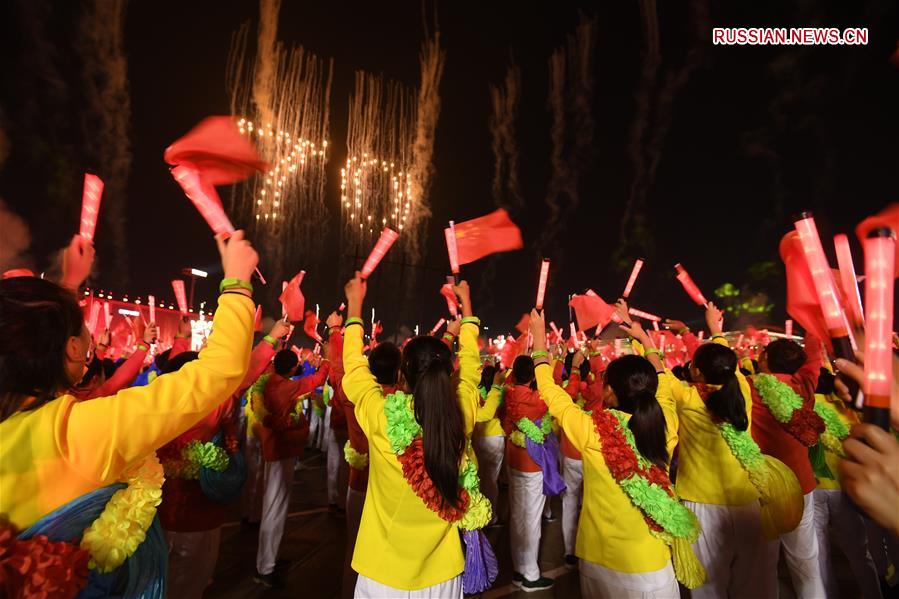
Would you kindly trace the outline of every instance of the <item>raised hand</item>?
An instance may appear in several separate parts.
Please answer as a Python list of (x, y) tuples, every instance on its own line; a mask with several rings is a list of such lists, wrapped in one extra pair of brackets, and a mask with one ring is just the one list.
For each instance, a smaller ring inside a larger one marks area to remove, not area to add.
[(90, 274), (94, 258), (95, 252), (92, 242), (79, 235), (75, 235), (63, 253), (62, 277), (61, 285), (69, 289), (77, 290)]
[(446, 332), (451, 334), (457, 338), (461, 329), (461, 320), (452, 319), (447, 321), (446, 328)]
[(290, 329), (290, 323), (282, 319), (277, 319), (274, 323), (268, 334), (271, 337), (276, 340), (279, 340), (285, 337), (289, 333)]
[(723, 329), (723, 314), (720, 309), (717, 308), (713, 302), (709, 302), (706, 307), (705, 317), (707, 325), (710, 331), (711, 335), (716, 335), (721, 333)]
[(326, 320), (326, 325), (329, 330), (335, 328), (341, 327), (343, 323), (343, 317), (337, 312), (335, 311), (330, 314)]
[(544, 314), (543, 310), (532, 309), (530, 316), (529, 328), (533, 341), (533, 351), (546, 351), (546, 330)]
[(244, 233), (241, 229), (232, 233), (229, 238), (222, 234), (215, 237), (221, 257), (224, 274), (224, 278), (233, 278), (243, 281), (249, 281), (258, 263), (259, 258), (257, 253), (252, 247), (249, 241), (244, 238)]
[(145, 343), (150, 344), (154, 343), (158, 337), (158, 327), (154, 323), (150, 323), (150, 324), (146, 326), (142, 338)]
[(348, 309), (348, 317), (353, 317), (357, 318), (361, 317), (362, 307), (367, 289), (367, 285), (365, 281), (361, 276), (361, 272), (356, 271), (355, 275), (345, 286), (345, 294), (347, 299)]
[(471, 303), (469, 283), (463, 280), (457, 285), (453, 285), (453, 290), (454, 292), (460, 300), (461, 308), (463, 317), (469, 317), (473, 315)]

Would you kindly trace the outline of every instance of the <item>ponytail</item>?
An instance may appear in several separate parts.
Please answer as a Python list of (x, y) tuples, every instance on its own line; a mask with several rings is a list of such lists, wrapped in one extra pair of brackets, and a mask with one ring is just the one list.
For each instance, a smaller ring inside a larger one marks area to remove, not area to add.
[(721, 385), (720, 389), (711, 393), (706, 400), (706, 407), (716, 420), (731, 423), (738, 431), (745, 431), (748, 427), (748, 417), (746, 411), (745, 398), (739, 384), (736, 374), (737, 362), (736, 355), (730, 348), (717, 344), (704, 344), (696, 351), (693, 362), (702, 375), (706, 384)]
[(415, 418), (422, 428), (422, 437), (425, 469), (445, 503), (459, 508), (459, 467), (465, 446), (464, 421), (451, 380), (453, 367), (452, 352), (439, 340), (430, 336), (416, 337), (406, 345), (403, 355), (402, 370), (406, 381), (413, 393)]
[(666, 423), (663, 412), (655, 396), (658, 385), (658, 377), (655, 369), (649, 361), (639, 356), (629, 355), (615, 360), (608, 365), (605, 372), (605, 383), (610, 386), (615, 393), (619, 408), (631, 415), (628, 425), (634, 437), (638, 452), (645, 458), (660, 468), (667, 469), (669, 460), (667, 449)]

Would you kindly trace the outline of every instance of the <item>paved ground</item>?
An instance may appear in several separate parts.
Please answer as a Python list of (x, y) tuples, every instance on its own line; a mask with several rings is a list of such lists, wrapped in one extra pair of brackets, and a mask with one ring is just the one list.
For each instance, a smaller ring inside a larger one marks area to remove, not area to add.
[[(204, 597), (222, 599), (264, 597), (270, 599), (294, 597), (332, 599), (352, 596), (352, 586), (349, 580), (344, 583), (345, 521), (342, 517), (329, 514), (326, 505), (324, 458), (319, 453), (309, 453), (295, 477), (290, 512), (281, 549), (281, 558), (290, 561), (285, 577), (286, 589), (268, 590), (255, 584), (252, 579), (255, 568), (257, 529), (242, 529), (237, 512), (223, 528), (221, 551), (214, 580)], [(549, 591), (527, 594), (512, 587), (508, 529), (504, 527), (492, 529), (488, 532), (500, 562), (500, 576), (493, 589), (483, 594), (485, 598), (510, 597), (525, 597), (536, 599), (580, 597), (577, 572), (564, 568), (563, 561), (560, 519), (544, 525), (540, 565), (544, 574), (556, 579), (556, 586)], [(838, 552), (834, 554), (842, 598), (859, 596), (846, 562)], [(781, 599), (794, 598), (787, 575), (781, 571)], [(561, 514), (560, 502), (556, 499), (553, 503), (555, 515)], [(501, 500), (501, 514), (506, 515), (505, 501)]]

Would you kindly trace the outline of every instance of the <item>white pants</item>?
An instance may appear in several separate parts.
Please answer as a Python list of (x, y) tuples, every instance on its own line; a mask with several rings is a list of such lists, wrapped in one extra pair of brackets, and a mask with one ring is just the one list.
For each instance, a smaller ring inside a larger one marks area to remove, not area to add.
[(493, 521), (498, 521), (498, 500), (499, 496), (498, 485), (498, 478), (502, 466), (505, 449), (505, 437), (501, 435), (495, 436), (477, 436), (472, 439), (475, 452), (479, 465), (479, 473), (482, 493), (490, 501), (493, 508)]
[(366, 492), (348, 488), (346, 499), (347, 544), (353, 546), (355, 542), (360, 524), (366, 496)]
[(804, 506), (802, 519), (796, 529), (784, 535), (780, 539), (794, 588), (798, 599), (825, 599), (825, 592), (818, 558), (819, 550), (814, 521), (815, 507), (813, 493), (803, 495)]
[(732, 506), (698, 503), (686, 500), (682, 503), (696, 514), (702, 528), (699, 538), (692, 546), (697, 557), (707, 571), (706, 583), (690, 592), (692, 599), (745, 598), (750, 599), (778, 597), (777, 562), (770, 563), (768, 547), (777, 543), (768, 543), (761, 533), (760, 524), (760, 507), (757, 501), (741, 506)]
[(242, 516), (251, 522), (260, 522), (262, 510), (262, 499), (265, 486), (264, 481), (265, 475), (260, 442), (255, 436), (249, 436), (244, 447), (244, 454), (247, 467), (247, 478), (242, 489), (241, 506)]
[(415, 599), (462, 599), (463, 595), (461, 574), (442, 583), (414, 591), (400, 590), (377, 582), (361, 574), (357, 578), (354, 597), (358, 598), (385, 599), (398, 599), (402, 598)]
[(261, 574), (269, 574), (273, 572), (284, 530), (288, 510), (295, 458), (289, 458), (279, 461), (265, 462), (265, 488), (257, 554), (257, 571)]
[(325, 449), (327, 457), (326, 461), (327, 471), (327, 496), (329, 504), (337, 505), (339, 502), (339, 474), (341, 463), (343, 460), (343, 448), (339, 446), (336, 436), (329, 425), (326, 431), (326, 442)]
[(212, 578), (219, 553), (220, 535), (220, 527), (211, 530), (192, 532), (184, 532), (164, 531), (169, 552), (167, 582), (167, 596), (182, 599), (199, 599)]
[(563, 457), (562, 469), (566, 489), (562, 495), (562, 530), (565, 555), (574, 555), (579, 516), (582, 499), (583, 477), (583, 461)]
[(834, 598), (839, 597), (839, 591), (832, 568), (830, 555), (829, 526), (833, 526), (836, 543), (848, 559), (851, 570), (865, 599), (878, 599), (882, 598), (876, 567), (869, 551), (864, 519), (848, 502), (844, 501), (843, 492), (837, 489), (815, 489), (813, 493), (815, 526), (818, 545), (818, 561), (827, 597)]
[(656, 571), (644, 573), (624, 573), (609, 569), (595, 563), (580, 559), (580, 578), (581, 596), (585, 598), (634, 599), (680, 599), (679, 589), (672, 566), (670, 562), (663, 568)]
[(509, 474), (511, 551), (513, 570), (532, 582), (539, 579), (541, 574), (538, 563), (538, 558), (541, 535), (541, 517), (546, 499), (543, 493), (543, 472), (525, 472), (510, 468)]

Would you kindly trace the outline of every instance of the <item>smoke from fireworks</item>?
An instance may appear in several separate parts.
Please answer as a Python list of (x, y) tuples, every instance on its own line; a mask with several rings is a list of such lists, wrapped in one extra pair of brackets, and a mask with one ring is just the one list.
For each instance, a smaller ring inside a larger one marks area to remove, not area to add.
[(289, 46), (276, 40), (280, 0), (261, 0), (255, 59), (248, 55), (250, 25), (246, 22), (233, 36), (227, 71), (232, 111), (242, 132), (254, 141), (260, 154), (271, 166), (271, 170), (251, 178), (236, 189), (232, 197), (232, 218), (238, 222), (249, 222), (255, 238), (274, 237), (289, 239), (291, 243), (274, 243), (261, 245), (264, 263), (271, 266), (271, 276), (278, 279), (293, 271), (300, 258), (304, 265), (314, 267), (322, 258), (321, 236), (326, 233), (328, 220), (325, 202), (326, 167), (329, 147), (329, 106), (333, 64), (318, 57), (299, 46)]
[(518, 182), (518, 151), (515, 128), (521, 82), (520, 69), (513, 64), (508, 67), (503, 84), (496, 86), (490, 85), (491, 113), (489, 120), (489, 127), (491, 135), (491, 144), (495, 160), (495, 166), (492, 187), (492, 194), (496, 205), (507, 209), (514, 213), (524, 205)]
[(572, 212), (579, 204), (578, 187), (580, 176), (589, 159), (593, 140), (594, 124), (592, 109), (594, 87), (593, 82), (593, 64), (596, 30), (596, 18), (582, 18), (574, 34), (568, 36), (566, 46), (555, 50), (549, 61), (549, 85), (548, 104), (552, 117), (551, 135), (552, 145), (551, 159), (552, 173), (545, 200), (550, 212), (550, 216), (541, 238), (541, 247), (545, 249), (553, 245), (563, 223), (563, 212)]

